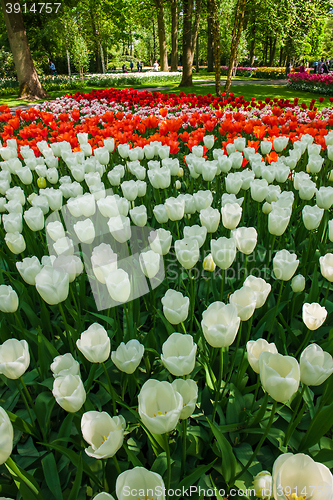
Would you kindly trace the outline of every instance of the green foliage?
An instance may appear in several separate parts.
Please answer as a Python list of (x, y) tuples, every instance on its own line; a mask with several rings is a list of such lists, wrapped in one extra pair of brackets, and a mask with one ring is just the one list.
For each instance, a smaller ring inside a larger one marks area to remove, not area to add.
[(87, 45), (82, 35), (77, 35), (74, 39), (73, 44), (72, 55), (74, 64), (82, 79), (83, 77), (83, 73), (87, 71), (89, 62), (89, 55)]
[(3, 48), (0, 48), (0, 78), (7, 78), (16, 77), (16, 74), (14, 62), (12, 54), (10, 52), (6, 52)]

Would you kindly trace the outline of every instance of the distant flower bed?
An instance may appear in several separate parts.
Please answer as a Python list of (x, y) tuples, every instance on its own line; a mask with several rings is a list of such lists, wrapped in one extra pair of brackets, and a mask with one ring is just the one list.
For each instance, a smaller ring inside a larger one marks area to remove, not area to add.
[[(237, 67), (236, 76), (246, 76), (254, 78), (279, 79), (283, 79), (285, 76), (285, 67), (244, 67), (240, 66)], [(221, 66), (221, 75), (226, 77), (228, 70), (228, 66)]]
[(86, 82), (88, 86), (100, 86), (107, 87), (105, 86), (132, 85), (143, 85), (159, 83), (165, 83), (181, 79), (182, 74), (179, 72), (157, 72), (148, 71), (144, 72), (133, 72), (110, 74), (103, 74), (87, 75)]
[(288, 75), (288, 87), (293, 89), (306, 91), (324, 94), (329, 95), (333, 95), (333, 74), (314, 74), (310, 75), (307, 73), (292, 73)]

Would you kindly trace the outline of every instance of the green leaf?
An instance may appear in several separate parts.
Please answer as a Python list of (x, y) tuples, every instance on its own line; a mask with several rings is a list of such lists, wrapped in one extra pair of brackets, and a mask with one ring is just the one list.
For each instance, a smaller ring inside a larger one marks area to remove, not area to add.
[(49, 454), (45, 456), (42, 460), (42, 466), (46, 483), (49, 489), (54, 496), (58, 500), (62, 500), (62, 491), (56, 463), (53, 453), (49, 453)]
[[(51, 443), (38, 443), (40, 444), (47, 447), (51, 448), (59, 452), (68, 457), (71, 462), (72, 462), (74, 466), (78, 467), (79, 465), (79, 458), (77, 452), (74, 451), (66, 448), (53, 442)], [(103, 487), (87, 463), (83, 462), (83, 470), (94, 482), (99, 488)]]
[(127, 444), (123, 443), (123, 446), (126, 452), (127, 456), (129, 460), (132, 464), (135, 467), (140, 466), (138, 467), (143, 467), (143, 465), (136, 455), (128, 448)]
[(93, 315), (100, 319), (104, 321), (108, 324), (113, 328), (114, 328), (114, 319), (109, 317), (105, 315), (100, 314), (89, 311), (85, 311), (90, 313), (89, 314)]
[(22, 419), (15, 414), (11, 413), (12, 412), (7, 411), (7, 413), (13, 425), (13, 427), (24, 433), (26, 433), (32, 435), (38, 439), (39, 438), (38, 434), (36, 434), (34, 429), (33, 426)]
[(329, 431), (330, 431), (333, 425), (333, 402), (329, 406), (325, 407), (318, 412), (313, 419), (309, 428), (300, 443), (298, 451), (300, 452), (306, 450), (310, 448), (319, 442), (320, 438)]
[(182, 488), (187, 489), (191, 486), (195, 484), (195, 482), (199, 480), (204, 474), (206, 474), (213, 465), (217, 459), (214, 459), (210, 464), (206, 465), (201, 465), (195, 468), (193, 472), (182, 480), (177, 488), (184, 489)]
[(68, 498), (68, 500), (77, 500), (79, 491), (81, 486), (82, 477), (83, 469), (83, 465), (82, 454), (80, 453), (77, 470), (76, 476), (70, 494)]
[(35, 403), (36, 415), (40, 424), (45, 430), (47, 432), (49, 427), (51, 415), (52, 410), (55, 404), (55, 400), (52, 393), (44, 391), (37, 396)]
[(237, 461), (233, 452), (232, 447), (228, 441), (224, 436), (216, 424), (207, 419), (213, 433), (217, 441), (218, 446), (222, 454), (222, 474), (227, 484), (235, 475), (237, 462)]
[(12, 476), (19, 490), (22, 486), (23, 482), (27, 488), (23, 488), (25, 492), (25, 497), (29, 500), (31, 498), (40, 500), (44, 500), (37, 483), (33, 477), (33, 476), (26, 472), (22, 469), (15, 463), (10, 456), (5, 463), (5, 465)]

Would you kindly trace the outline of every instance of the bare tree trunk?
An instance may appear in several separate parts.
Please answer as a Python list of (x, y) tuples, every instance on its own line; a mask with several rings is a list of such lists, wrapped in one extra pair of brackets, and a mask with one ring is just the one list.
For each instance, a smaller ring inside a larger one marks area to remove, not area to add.
[(177, 4), (177, 0), (172, 0), (171, 3), (171, 47), (172, 45), (171, 52), (171, 71), (174, 72), (178, 71), (178, 17)]
[(69, 51), (67, 47), (66, 49), (67, 60), (68, 70), (68, 74), (69, 78), (71, 75), (71, 71), (70, 60)]
[(161, 71), (169, 71), (167, 52), (166, 36), (165, 29), (164, 11), (163, 4), (163, 0), (154, 0), (157, 12), (158, 32), (159, 43), (160, 61), (160, 65)]
[(197, 36), (196, 45), (196, 73), (200, 72), (199, 71), (199, 36)]
[(274, 40), (271, 41), (270, 46), (270, 51), (269, 66), (273, 66), (274, 62), (275, 53), (276, 47), (277, 39), (275, 36)]
[(14, 61), (16, 71), (19, 84), (19, 97), (31, 99), (40, 99), (50, 97), (43, 88), (40, 82), (32, 59), (24, 24), (22, 12), (14, 13), (14, 8), (15, 0), (1, 0), (1, 4), (4, 16), (7, 32), (9, 42)]
[(215, 78), (215, 84), (216, 94), (219, 98), (221, 95), (221, 74), (220, 61), (221, 57), (220, 40), (220, 30), (219, 19), (218, 0), (210, 0), (210, 6), (212, 14), (212, 20), (213, 18), (212, 27), (213, 40), (214, 52)]
[(103, 48), (101, 42), (100, 43), (100, 48), (101, 60), (102, 70), (103, 74), (105, 74), (105, 70), (104, 57)]
[(207, 72), (213, 72), (214, 70), (214, 51), (213, 42), (212, 29), (212, 25), (213, 21), (211, 12), (209, 12), (209, 14), (207, 18)]
[(194, 0), (183, 0), (183, 52), (182, 56), (183, 66), (182, 80), (179, 86), (184, 87), (193, 86), (192, 75), (192, 68), (193, 64), (194, 50), (198, 33), (201, 9), (201, 0), (196, 0), (195, 19), (192, 27), (192, 17)]
[(153, 36), (153, 59), (155, 63), (156, 57), (156, 47), (155, 30), (155, 26), (154, 17), (152, 20)]
[(231, 78), (233, 69), (237, 56), (237, 52), (242, 30), (243, 23), (246, 5), (247, 0), (237, 0), (235, 11), (235, 18), (233, 32), (232, 31), (231, 48), (229, 62), (228, 70), (227, 79), (224, 90), (227, 96), (229, 95), (231, 83)]

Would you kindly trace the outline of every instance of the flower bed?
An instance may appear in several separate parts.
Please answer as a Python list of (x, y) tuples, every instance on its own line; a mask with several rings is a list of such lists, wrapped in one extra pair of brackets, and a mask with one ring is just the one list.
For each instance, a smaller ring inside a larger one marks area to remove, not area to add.
[[(252, 78), (269, 79), (285, 79), (285, 67), (245, 67), (237, 66), (236, 76), (251, 76)], [(221, 66), (221, 75), (226, 76), (228, 72), (228, 66)]]
[(333, 253), (332, 214), (333, 108), (316, 109), (313, 101), (309, 109), (296, 101), (246, 101), (242, 98), (184, 95), (157, 96), (146, 92), (109, 90), (80, 93), (12, 115), (6, 106), (0, 107), (1, 141), (0, 201), (2, 245), (0, 259), (0, 370), (1, 374), (0, 445), (1, 494), (13, 498), (94, 498), (98, 500), (136, 498), (173, 499), (214, 497), (296, 499), (332, 496), (332, 375)]
[(318, 74), (298, 73), (292, 73), (288, 75), (288, 87), (296, 90), (300, 90), (328, 95), (333, 96), (333, 78), (332, 74)]

